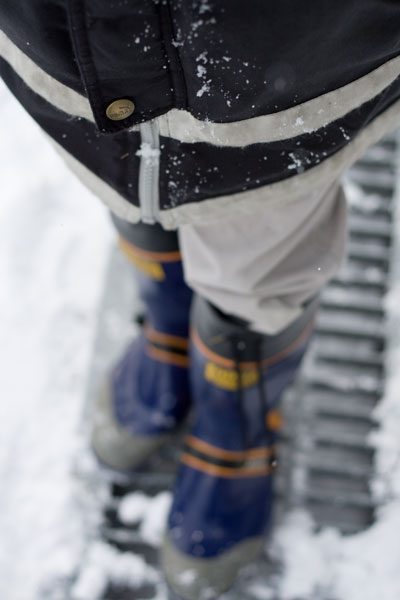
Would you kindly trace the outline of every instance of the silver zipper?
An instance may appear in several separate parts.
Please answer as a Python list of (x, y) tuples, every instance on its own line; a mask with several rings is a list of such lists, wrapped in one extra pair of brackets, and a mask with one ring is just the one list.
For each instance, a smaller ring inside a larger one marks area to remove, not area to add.
[(144, 223), (151, 224), (158, 222), (159, 210), (159, 168), (160, 148), (158, 124), (154, 121), (149, 121), (139, 125), (141, 137), (141, 147), (137, 154), (140, 158), (139, 179), (139, 197), (141, 212), (141, 218)]

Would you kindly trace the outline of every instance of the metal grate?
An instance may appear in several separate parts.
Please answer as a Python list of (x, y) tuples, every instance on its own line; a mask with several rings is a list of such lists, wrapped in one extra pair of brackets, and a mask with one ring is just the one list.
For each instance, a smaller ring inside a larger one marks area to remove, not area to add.
[(372, 523), (375, 509), (370, 492), (369, 481), (373, 472), (373, 450), (368, 442), (371, 431), (376, 425), (372, 411), (382, 394), (384, 381), (385, 319), (383, 299), (386, 290), (391, 253), (392, 231), (391, 220), (393, 195), (396, 179), (396, 142), (394, 137), (389, 137), (374, 147), (349, 171), (348, 178), (351, 184), (357, 186), (363, 195), (359, 202), (350, 203), (349, 228), (349, 258), (345, 267), (323, 293), (321, 310), (316, 326), (314, 340), (299, 380), (286, 399), (287, 434), (290, 462), (288, 469), (289, 492), (285, 491), (287, 504), (307, 506), (318, 526), (334, 526), (344, 533), (356, 533)]

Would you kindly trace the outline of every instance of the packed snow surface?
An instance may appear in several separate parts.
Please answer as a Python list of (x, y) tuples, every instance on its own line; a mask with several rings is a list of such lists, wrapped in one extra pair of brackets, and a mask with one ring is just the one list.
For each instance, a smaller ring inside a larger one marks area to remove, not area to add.
[[(132, 582), (157, 580), (157, 574), (141, 557), (119, 553), (102, 542), (90, 540), (99, 516), (100, 501), (90, 490), (90, 480), (84, 483), (86, 463), (90, 462), (85, 433), (81, 427), (87, 373), (106, 264), (113, 236), (106, 209), (69, 174), (47, 140), (2, 85), (0, 89), (2, 196), (0, 207), (0, 329), (2, 344), (0, 348), (0, 382), (3, 400), (0, 405), (0, 474), (2, 482), (0, 501), (0, 597), (9, 600), (40, 600), (44, 597), (62, 600), (62, 583), (74, 579), (73, 595), (76, 600), (97, 600), (109, 580)], [(291, 512), (275, 533), (269, 551), (280, 557), (284, 571), (279, 583), (282, 600), (398, 600), (400, 596), (400, 333), (392, 338), (388, 362), (388, 384), (385, 397), (376, 411), (382, 425), (371, 441), (378, 447), (374, 492), (382, 504), (377, 521), (368, 531), (344, 538), (334, 528), (315, 533), (309, 514), (303, 511)], [(139, 493), (127, 497), (120, 506), (120, 518), (127, 523), (140, 522), (141, 532), (149, 544), (159, 544), (170, 497), (166, 493), (151, 500)], [(395, 259), (392, 290), (387, 299), (390, 316), (389, 330), (400, 332), (400, 267)], [(266, 600), (272, 597), (272, 592), (254, 581), (251, 591), (254, 597)], [(400, 239), (400, 225), (396, 217), (395, 229)], [(85, 568), (76, 576), (84, 559)], [(162, 590), (156, 600), (164, 600)], [(353, 194), (352, 202), (362, 201)]]
[(79, 432), (85, 385), (102, 279), (112, 234), (107, 215), (97, 202), (67, 171), (48, 141), (2, 85), (0, 89), (0, 107), (2, 122), (0, 141), (1, 168), (0, 239), (0, 388), (3, 396), (0, 405), (0, 475), (2, 483), (0, 501), (0, 598), (10, 600), (39, 600), (43, 589), (72, 575), (85, 548), (87, 522), (83, 506), (87, 499), (81, 495), (74, 473), (83, 442)]

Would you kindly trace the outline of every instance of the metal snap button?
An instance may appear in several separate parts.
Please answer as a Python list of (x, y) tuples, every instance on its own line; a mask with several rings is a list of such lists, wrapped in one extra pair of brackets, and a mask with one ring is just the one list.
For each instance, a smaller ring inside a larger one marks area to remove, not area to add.
[(131, 100), (127, 99), (118, 99), (109, 104), (106, 110), (106, 115), (110, 120), (117, 121), (125, 119), (132, 115), (135, 109), (135, 104)]

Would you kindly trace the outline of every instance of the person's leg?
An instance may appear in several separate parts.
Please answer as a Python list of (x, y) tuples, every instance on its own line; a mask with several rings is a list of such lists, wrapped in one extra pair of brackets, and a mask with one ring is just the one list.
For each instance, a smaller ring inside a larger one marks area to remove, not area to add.
[(281, 395), (293, 379), (306, 349), (317, 307), (317, 292), (339, 268), (345, 253), (345, 203), (342, 191), (336, 186), (285, 210), (239, 219), (233, 218), (212, 227), (185, 227), (181, 232), (184, 266), (187, 279), (196, 291), (191, 320), (191, 391), (194, 408), (192, 428), (186, 442), (168, 521), (168, 527), (162, 552), (162, 559), (167, 581), (178, 598), (196, 600), (206, 589), (212, 598), (231, 586), (239, 568), (252, 560), (262, 547), (270, 522), (273, 492), (271, 475), (276, 466), (275, 442), (280, 424), (278, 406)]
[(144, 304), (145, 311), (141, 333), (130, 345), (110, 375), (97, 399), (94, 412), (92, 439), (92, 446), (99, 459), (108, 466), (120, 470), (131, 470), (140, 464), (161, 444), (167, 439), (167, 434), (179, 424), (186, 414), (189, 406), (188, 374), (188, 338), (189, 314), (192, 293), (184, 282), (177, 233), (164, 231), (161, 227), (141, 224), (132, 225), (113, 216), (114, 223), (120, 236), (120, 248), (134, 265), (134, 274), (140, 297)]
[(225, 313), (244, 319), (250, 323), (250, 328), (261, 333), (273, 334), (281, 330), (301, 314), (303, 303), (317, 293), (333, 277), (344, 260), (346, 249), (346, 204), (343, 191), (339, 183), (281, 207), (269, 208), (251, 215), (229, 216), (224, 220), (210, 225), (180, 227), (179, 234), (185, 278), (192, 289)]

